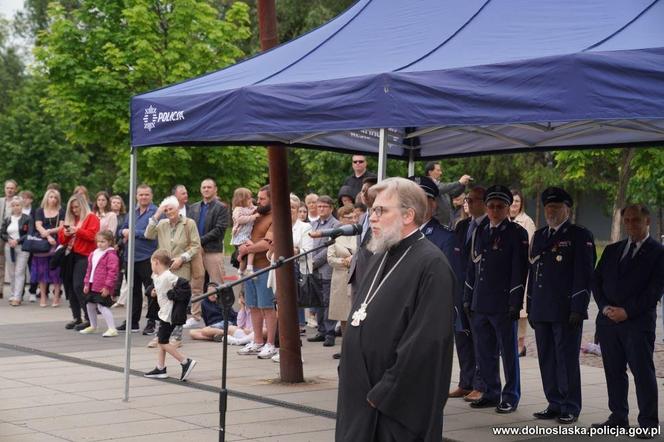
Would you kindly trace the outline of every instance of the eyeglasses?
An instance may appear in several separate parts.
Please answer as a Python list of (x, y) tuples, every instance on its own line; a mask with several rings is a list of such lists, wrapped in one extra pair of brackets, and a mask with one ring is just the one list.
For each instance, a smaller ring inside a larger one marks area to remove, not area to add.
[(361, 164), (366, 162), (363, 160), (353, 160), (353, 163), (356, 164)]
[(386, 209), (390, 209), (403, 208), (403, 206), (373, 206), (369, 211), (369, 217), (370, 215), (374, 214), (379, 218), (385, 213), (390, 211)]

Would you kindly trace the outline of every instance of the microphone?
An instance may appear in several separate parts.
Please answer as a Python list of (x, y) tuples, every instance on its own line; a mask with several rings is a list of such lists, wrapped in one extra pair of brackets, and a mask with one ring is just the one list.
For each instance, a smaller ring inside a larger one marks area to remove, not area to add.
[(341, 236), (353, 236), (361, 234), (362, 230), (362, 225), (358, 224), (347, 224), (331, 229), (324, 229), (310, 232), (309, 236), (313, 238), (329, 237), (334, 238)]

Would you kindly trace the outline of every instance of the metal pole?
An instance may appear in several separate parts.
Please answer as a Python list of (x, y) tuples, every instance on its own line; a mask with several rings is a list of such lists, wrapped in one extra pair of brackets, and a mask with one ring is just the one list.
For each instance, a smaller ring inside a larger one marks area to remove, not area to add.
[(130, 369), (132, 317), (133, 293), (134, 271), (135, 237), (136, 211), (136, 203), (135, 196), (137, 184), (137, 151), (135, 147), (132, 147), (130, 158), (129, 214), (129, 232), (127, 258), (127, 282), (128, 294), (126, 304), (125, 357), (124, 376), (124, 396), (123, 401), (127, 402), (129, 399), (129, 385)]
[(219, 394), (219, 425), (218, 442), (225, 442), (225, 434), (227, 403), (228, 392), (226, 387), (227, 365), (228, 328), (228, 323), (230, 315), (230, 310), (231, 306), (223, 303), (222, 296), (218, 295), (218, 303), (222, 306), (223, 310), (224, 326), (223, 325), (224, 335), (224, 339), (222, 345), (222, 371), (221, 388)]
[(408, 176), (414, 176), (415, 174), (415, 153), (413, 149), (409, 150), (408, 171)]
[(377, 176), (379, 182), (386, 178), (387, 151), (388, 146), (387, 133), (387, 129), (381, 127), (379, 134), (379, 144), (378, 167)]
[[(295, 383), (304, 381), (301, 356), (294, 273), (293, 264), (289, 263), (276, 269), (277, 301), (279, 312), (278, 317), (280, 352), (280, 377), (283, 382)], [(273, 222), (272, 226), (275, 249), (275, 256), (288, 258), (293, 255), (292, 228), (290, 213), (290, 195), (288, 183), (287, 148), (278, 146), (268, 146), (269, 173)], [(257, 4), (259, 20), (259, 31), (261, 50), (265, 51), (277, 45), (278, 39), (275, 0), (259, 0)]]

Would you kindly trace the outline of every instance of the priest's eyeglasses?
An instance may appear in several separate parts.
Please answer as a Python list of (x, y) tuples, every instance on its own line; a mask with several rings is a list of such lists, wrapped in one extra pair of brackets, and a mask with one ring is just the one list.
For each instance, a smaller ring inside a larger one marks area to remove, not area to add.
[(373, 213), (374, 214), (379, 218), (383, 215), (383, 213), (389, 212), (388, 208), (389, 209), (403, 208), (403, 206), (373, 206), (369, 211), (369, 215), (370, 217)]

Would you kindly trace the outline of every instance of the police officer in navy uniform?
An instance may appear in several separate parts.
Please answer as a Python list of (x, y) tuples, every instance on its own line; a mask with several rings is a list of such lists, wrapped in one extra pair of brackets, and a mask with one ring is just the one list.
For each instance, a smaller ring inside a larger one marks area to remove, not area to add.
[(425, 177), (419, 177), (413, 176), (408, 178), (418, 184), (427, 197), (428, 206), (424, 218), (424, 223), (420, 226), (420, 230), (428, 240), (435, 244), (445, 255), (449, 262), (451, 261), (454, 244), (454, 235), (450, 229), (444, 226), (432, 216), (436, 213), (437, 205), (437, 198), (439, 194), (438, 188), (431, 178)]
[[(520, 383), (517, 344), (517, 323), (523, 302), (527, 271), (528, 239), (526, 230), (508, 219), (512, 196), (509, 188), (495, 184), (487, 189), (485, 199), (489, 221), (482, 229), (476, 229), (471, 240), (471, 255), (464, 289), (464, 307), (471, 320), (476, 335), (478, 364), (482, 378), (486, 385), (486, 390), (481, 399), (471, 402), (471, 407), (478, 408), (496, 407), (497, 413), (510, 413), (516, 410), (520, 399)], [(500, 353), (506, 380), (501, 392), (501, 385), (498, 360)]]
[(544, 391), (549, 406), (544, 410), (533, 414), (536, 419), (557, 419), (559, 423), (570, 424), (577, 421), (581, 408), (581, 386), (579, 356), (583, 320), (587, 318), (587, 310), (591, 292), (592, 275), (596, 256), (593, 237), (590, 231), (569, 221), (570, 209), (573, 204), (571, 197), (563, 188), (549, 187), (541, 195), (547, 225), (534, 233), (529, 255), (530, 271), (528, 280), (527, 301), (528, 320), (535, 331), (539, 363)]
[(461, 330), (457, 330), (455, 334), (455, 345), (460, 368), (458, 387), (449, 393), (448, 398), (455, 398), (462, 397), (469, 402), (480, 399), (485, 389), (477, 364), (475, 334), (472, 329), (470, 321), (463, 308), (463, 290), (465, 286), (466, 274), (470, 257), (471, 240), (474, 230), (483, 228), (488, 221), (484, 199), (487, 190), (480, 186), (475, 186), (469, 190), (465, 201), (468, 206), (469, 217), (459, 221), (456, 225), (454, 231), (455, 240), (452, 257), (450, 263), (458, 281), (459, 289), (455, 294), (455, 307), (459, 310), (461, 321)]
[(624, 227), (628, 238), (606, 247), (596, 268), (593, 294), (599, 310), (596, 322), (607, 386), (610, 415), (607, 421), (593, 425), (593, 427), (625, 427), (629, 426), (628, 389), (629, 382), (626, 370), (627, 365), (633, 374), (639, 411), (638, 422), (641, 429), (650, 431), (635, 434), (640, 438), (652, 438), (659, 425), (658, 414), (658, 388), (653, 358), (656, 324), (656, 306), (664, 291), (664, 246), (649, 236), (650, 211), (643, 205), (635, 204), (624, 208), (621, 213)]

